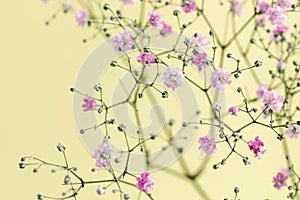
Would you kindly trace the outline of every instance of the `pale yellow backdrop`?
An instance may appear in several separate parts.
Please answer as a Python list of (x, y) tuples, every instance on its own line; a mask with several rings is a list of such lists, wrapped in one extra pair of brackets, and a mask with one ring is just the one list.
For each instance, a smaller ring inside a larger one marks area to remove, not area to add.
[[(50, 4), (49, 9), (38, 0), (15, 0), (1, 1), (0, 24), (0, 61), (1, 77), (0, 81), (1, 103), (0, 115), (1, 151), (1, 188), (0, 199), (15, 200), (30, 200), (35, 199), (38, 192), (54, 194), (59, 194), (59, 190), (62, 176), (54, 176), (49, 173), (50, 169), (42, 169), (39, 174), (34, 174), (28, 169), (24, 171), (18, 169), (19, 158), (25, 155), (33, 155), (58, 163), (63, 161), (55, 147), (58, 142), (62, 141), (67, 145), (70, 162), (80, 169), (79, 173), (86, 177), (94, 177), (88, 172), (94, 163), (87, 151), (84, 149), (75, 133), (75, 125), (73, 121), (72, 104), (72, 96), (69, 91), (75, 80), (81, 64), (87, 56), (100, 42), (95, 40), (86, 44), (81, 44), (81, 39), (85, 37), (88, 32), (77, 27), (72, 15), (60, 17), (49, 27), (44, 26), (44, 21), (55, 11), (55, 6)], [(253, 134), (260, 132), (268, 148), (266, 155), (260, 162), (254, 159), (252, 166), (244, 167), (241, 160), (236, 157), (232, 157), (227, 165), (216, 171), (209, 169), (199, 182), (205, 191), (214, 199), (222, 199), (226, 197), (233, 197), (233, 189), (236, 185), (241, 189), (240, 199), (279, 199), (286, 196), (288, 190), (278, 191), (272, 187), (272, 178), (285, 164), (282, 154), (282, 149), (273, 134), (265, 134), (264, 130), (255, 129)], [(161, 172), (153, 173), (157, 180), (154, 195), (155, 199), (200, 199), (190, 184), (177, 178)], [(85, 200), (102, 199), (95, 194), (95, 186), (80, 193), (79, 199)], [(289, 141), (295, 160), (295, 166), (299, 167), (298, 163), (300, 159), (296, 156), (299, 151), (299, 142), (293, 142)], [(211, 164), (218, 161), (229, 149), (220, 147), (219, 151), (214, 157)], [(189, 161), (191, 168), (199, 163), (199, 158)], [(247, 85), (252, 88), (248, 81), (239, 81)]]

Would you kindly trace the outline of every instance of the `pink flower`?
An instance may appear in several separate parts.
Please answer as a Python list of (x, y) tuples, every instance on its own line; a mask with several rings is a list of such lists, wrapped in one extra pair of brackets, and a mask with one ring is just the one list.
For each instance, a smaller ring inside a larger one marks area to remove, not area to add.
[(256, 136), (255, 139), (255, 141), (250, 141), (248, 144), (250, 150), (252, 150), (255, 155), (255, 157), (258, 157), (258, 159), (261, 159), (262, 155), (266, 152), (266, 149), (263, 149), (264, 144), (259, 138), (259, 136)]
[(44, 3), (47, 4), (48, 2), (48, 0), (40, 0)]
[(270, 36), (270, 40), (273, 41), (274, 41), (278, 42), (283, 40), (284, 39), (284, 35), (288, 30), (288, 26), (287, 26), (283, 24), (280, 24), (276, 26), (274, 30), (273, 29)]
[(164, 36), (164, 37), (172, 33), (172, 26), (167, 24), (163, 21), (161, 21), (160, 24), (159, 28), (158, 26), (160, 33), (160, 35)]
[(211, 82), (212, 86), (218, 90), (224, 90), (225, 88), (225, 84), (231, 84), (232, 81), (230, 79), (231, 75), (232, 74), (228, 72), (223, 68), (219, 68), (214, 72), (212, 73), (211, 78)]
[(101, 144), (95, 151), (92, 157), (96, 159), (96, 166), (100, 168), (103, 168), (108, 166), (109, 164), (110, 166), (112, 155), (112, 144), (108, 141), (110, 140), (105, 139), (104, 140)]
[(193, 63), (196, 67), (197, 66), (199, 72), (201, 72), (204, 67), (207, 67), (207, 55), (204, 51), (203, 53), (195, 54), (197, 55), (193, 54), (191, 58), (192, 60), (192, 65)]
[(86, 25), (89, 19), (89, 11), (85, 9), (80, 9), (76, 12), (75, 17), (76, 22), (77, 20), (78, 26), (83, 27)]
[(259, 1), (257, 4), (256, 9), (257, 7), (258, 13), (263, 14), (267, 12), (270, 7), (270, 4), (266, 2), (262, 1)]
[(288, 0), (276, 0), (275, 3), (275, 4), (284, 9), (287, 9), (291, 7), (291, 2)]
[(279, 72), (285, 71), (284, 70), (286, 66), (286, 62), (282, 61), (278, 61), (276, 65)]
[(268, 87), (270, 87), (266, 84), (261, 84), (258, 89), (257, 88), (256, 94), (258, 98), (262, 98), (267, 91), (268, 91)]
[(84, 98), (84, 104), (82, 105), (83, 109), (86, 113), (86, 111), (94, 110), (100, 107), (101, 106), (97, 104), (94, 98), (86, 97), (88, 98)]
[(234, 0), (231, 5), (231, 7), (230, 11), (239, 16), (241, 16), (242, 12), (242, 3), (236, 0)]
[(200, 137), (198, 141), (200, 144), (199, 149), (204, 152), (207, 156), (209, 156), (216, 151), (216, 146), (215, 139), (214, 137), (204, 136), (205, 137)]
[(197, 9), (196, 2), (195, 0), (182, 0), (181, 2), (181, 6), (183, 10), (185, 13), (189, 13), (196, 10)]
[(154, 54), (153, 54), (150, 52), (143, 52), (143, 50), (137, 58), (137, 61), (142, 63), (144, 65), (149, 67), (149, 65), (150, 67), (152, 63), (155, 63), (155, 58)]
[(118, 0), (124, 4), (134, 4), (135, 2), (135, 0)]
[(287, 19), (287, 15), (286, 10), (278, 6), (276, 6), (272, 8), (269, 8), (267, 13), (269, 17), (269, 21), (270, 21), (272, 25), (281, 24)]
[(274, 187), (279, 190), (280, 189), (285, 186), (287, 185), (287, 181), (289, 174), (289, 173), (288, 169), (286, 169), (282, 170), (280, 173), (279, 171), (275, 177), (273, 177), (273, 179)]
[(153, 189), (153, 186), (155, 182), (155, 179), (150, 177), (150, 173), (149, 172), (145, 172), (141, 174), (140, 177), (138, 177), (136, 178), (137, 184), (136, 186), (138, 190), (144, 191), (148, 194), (150, 194)]
[(191, 39), (197, 48), (198, 49), (201, 51), (205, 51), (209, 49), (210, 47), (210, 42), (204, 33), (200, 32), (202, 33), (198, 33), (194, 35)]
[(66, 13), (74, 9), (73, 3), (72, 5), (70, 2), (64, 2), (63, 5), (64, 12)]
[(164, 72), (163, 77), (164, 84), (168, 87), (174, 90), (178, 87), (182, 85), (184, 81), (184, 76), (181, 69), (172, 67), (173, 66), (169, 66), (166, 72)]
[(292, 123), (294, 122), (289, 122), (288, 125), (288, 129), (286, 130), (286, 134), (291, 138), (297, 139), (299, 134), (300, 134), (300, 126), (296, 124)]
[(156, 11), (150, 14), (149, 15), (149, 20), (150, 24), (154, 27), (158, 27), (162, 16), (161, 15), (158, 11)]
[(115, 51), (125, 51), (133, 49), (134, 45), (134, 42), (130, 35), (130, 31), (126, 30), (124, 30), (124, 31), (116, 35), (112, 38), (112, 43), (114, 47)]
[(267, 19), (267, 15), (265, 14), (261, 14), (263, 15), (259, 15), (256, 19), (256, 25), (261, 27), (265, 27), (266, 25)]
[[(270, 113), (271, 112), (279, 112), (283, 105), (284, 99), (284, 97), (279, 95), (276, 91), (272, 90), (273, 91), (268, 91), (264, 94), (263, 99), (264, 105), (266, 105), (262, 108), (266, 111), (264, 113), (266, 118)], [(267, 106), (267, 110), (266, 108)]]
[(235, 106), (233, 106), (229, 108), (228, 111), (230, 115), (238, 116), (237, 115), (239, 111), (239, 108)]

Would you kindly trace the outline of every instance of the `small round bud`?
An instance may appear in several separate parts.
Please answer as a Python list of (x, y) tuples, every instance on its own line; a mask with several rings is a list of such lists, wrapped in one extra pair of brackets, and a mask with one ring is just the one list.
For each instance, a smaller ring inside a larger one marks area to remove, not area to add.
[(98, 195), (104, 195), (106, 191), (106, 188), (102, 186), (98, 186), (97, 191)]
[(239, 188), (237, 187), (234, 188), (234, 193), (236, 193), (236, 194), (240, 192)]
[(106, 3), (103, 5), (103, 9), (106, 10), (110, 9), (110, 5)]
[(19, 168), (22, 169), (24, 169), (26, 166), (26, 164), (22, 162), (19, 163)]
[(237, 92), (241, 93), (242, 92), (242, 88), (240, 87), (238, 87), (237, 90)]
[(162, 98), (168, 98), (168, 93), (169, 92), (166, 91), (162, 92)]
[(63, 152), (66, 150), (66, 149), (63, 143), (58, 143), (57, 147), (58, 151)]
[(214, 164), (213, 167), (213, 169), (218, 169), (219, 167), (219, 165), (218, 164)]
[(82, 128), (80, 131), (80, 134), (84, 134), (85, 132), (84, 128), (83, 130)]
[(44, 198), (42, 194), (37, 194), (37, 199), (39, 200), (43, 200), (43, 198)]
[(124, 124), (120, 124), (118, 127), (118, 129), (120, 132), (124, 132), (126, 129), (125, 125)]
[(179, 10), (174, 10), (173, 13), (174, 16), (179, 16), (180, 12)]
[(73, 92), (76, 90), (74, 88), (70, 88), (70, 91)]
[(232, 54), (231, 53), (227, 53), (227, 58), (232, 58)]
[(69, 184), (71, 179), (70, 178), (67, 174), (64, 179), (64, 184)]

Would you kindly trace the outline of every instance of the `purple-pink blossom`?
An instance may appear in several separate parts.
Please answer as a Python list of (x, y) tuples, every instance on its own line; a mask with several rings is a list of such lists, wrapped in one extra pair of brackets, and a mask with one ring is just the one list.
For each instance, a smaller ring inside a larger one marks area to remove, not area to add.
[(160, 13), (161, 12), (156, 11), (154, 12), (149, 14), (149, 21), (153, 28), (154, 27), (158, 27), (160, 22), (161, 22), (161, 17), (162, 17)]
[(84, 105), (83, 103), (82, 107), (85, 112), (87, 111), (94, 110), (100, 107), (101, 106), (97, 104), (94, 98), (88, 97), (87, 97), (83, 99), (84, 101)]
[(156, 61), (154, 54), (150, 52), (145, 52), (143, 50), (137, 58), (137, 61), (142, 63), (144, 65), (149, 67), (149, 65), (150, 67), (152, 63), (155, 63), (155, 59)]
[(96, 159), (96, 166), (100, 168), (103, 168), (109, 166), (111, 162), (112, 154), (112, 144), (108, 141), (110, 140), (105, 140), (97, 147), (99, 148), (96, 148), (94, 153), (92, 157)]
[(117, 51), (127, 51), (133, 49), (135, 43), (131, 37), (130, 32), (129, 30), (124, 30), (124, 31), (116, 35), (112, 38), (112, 44), (116, 52)]
[(213, 137), (207, 136), (203, 136), (205, 137), (200, 137), (198, 141), (200, 143), (199, 150), (203, 151), (207, 156), (209, 156), (216, 151), (216, 147), (215, 138)]
[(191, 39), (192, 41), (195, 45), (197, 50), (204, 51), (208, 50), (210, 47), (210, 42), (206, 36), (203, 32), (195, 34), (194, 34)]
[(258, 13), (263, 14), (267, 12), (270, 7), (270, 4), (264, 1), (259, 1), (256, 6)]
[(231, 73), (227, 72), (224, 68), (218, 68), (217, 70), (212, 73), (211, 78), (211, 82), (212, 86), (218, 90), (224, 90), (225, 88), (225, 84), (231, 84), (232, 81), (230, 80), (231, 76)]
[(165, 21), (161, 21), (159, 26), (158, 28), (161, 36), (162, 35), (164, 37), (172, 33), (172, 26), (167, 24)]
[(191, 56), (192, 64), (195, 64), (193, 65), (197, 66), (199, 72), (201, 72), (204, 67), (207, 67), (207, 54), (204, 52), (200, 53), (194, 54)]
[(137, 184), (136, 186), (138, 190), (144, 191), (148, 194), (150, 194), (152, 192), (154, 183), (155, 183), (155, 179), (151, 177), (150, 178), (150, 174), (149, 172), (145, 172), (141, 174), (140, 177), (138, 177), (136, 178)]
[(285, 62), (281, 60), (277, 62), (276, 66), (279, 72), (285, 71), (284, 70), (286, 66), (286, 62)]
[(262, 84), (260, 85), (259, 86), (259, 87), (256, 92), (256, 94), (258, 98), (262, 98), (266, 92), (267, 92), (269, 87), (268, 84)]
[(165, 85), (173, 90), (174, 90), (178, 87), (179, 87), (183, 84), (184, 80), (184, 76), (181, 69), (172, 67), (173, 66), (169, 66), (165, 72), (164, 72), (163, 76), (162, 80), (163, 79)]
[(253, 151), (253, 152), (258, 159), (261, 159), (262, 155), (266, 152), (266, 149), (263, 149), (264, 145), (264, 144), (259, 138), (259, 136), (256, 136), (255, 139), (255, 141), (250, 141), (248, 144), (250, 150)]
[(239, 16), (241, 16), (242, 12), (242, 3), (240, 1), (236, 0), (234, 0), (231, 5), (231, 7), (230, 11), (235, 14)]
[(289, 122), (288, 125), (288, 129), (286, 130), (286, 134), (291, 138), (297, 139), (300, 133), (300, 127), (299, 125), (292, 122)]
[(124, 4), (134, 4), (135, 2), (135, 0), (118, 0)]
[(275, 4), (284, 9), (287, 9), (291, 7), (291, 2), (288, 0), (276, 0), (275, 3)]
[(256, 25), (260, 27), (265, 27), (266, 26), (267, 18), (268, 18), (266, 14), (262, 14), (262, 15), (257, 16), (256, 21)]
[(263, 96), (263, 101), (265, 108), (264, 106), (266, 117), (271, 110), (271, 112), (279, 112), (283, 105), (284, 99), (284, 97), (280, 95), (274, 90), (270, 91), (267, 91)]
[(270, 21), (272, 25), (276, 25), (281, 24), (287, 19), (287, 15), (286, 10), (278, 6), (274, 6), (276, 7), (269, 8), (267, 13), (269, 17), (269, 21)]
[(275, 41), (278, 42), (283, 40), (284, 38), (285, 33), (288, 31), (288, 26), (287, 26), (283, 24), (280, 24), (276, 26), (275, 29), (274, 28), (271, 32), (270, 39), (271, 41)]
[(239, 108), (235, 106), (233, 106), (229, 108), (228, 111), (230, 115), (238, 116), (237, 115), (239, 111)]
[(49, 0), (40, 0), (44, 3), (47, 4)]
[(196, 1), (194, 0), (182, 0), (181, 2), (181, 6), (183, 10), (185, 13), (189, 13), (196, 10), (197, 8)]
[(79, 9), (75, 14), (75, 19), (77, 22), (78, 26), (83, 27), (86, 25), (89, 19), (89, 11), (86, 9)]
[(289, 176), (289, 170), (287, 169), (283, 169), (280, 173), (279, 171), (275, 177), (273, 177), (273, 179), (274, 187), (279, 190), (283, 187), (287, 185), (287, 180)]

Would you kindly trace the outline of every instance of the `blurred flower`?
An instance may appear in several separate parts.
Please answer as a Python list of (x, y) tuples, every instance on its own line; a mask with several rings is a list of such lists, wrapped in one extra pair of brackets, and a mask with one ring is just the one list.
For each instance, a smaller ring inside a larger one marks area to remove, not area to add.
[(46, 2), (47, 4), (49, 0), (41, 0), (42, 2), (46, 4)]
[(77, 21), (78, 25), (78, 26), (83, 27), (87, 24), (87, 22), (89, 19), (89, 14), (88, 10), (84, 9), (79, 9), (75, 14), (75, 20)]
[(288, 0), (276, 0), (275, 3), (277, 5), (284, 9), (287, 9), (291, 7), (291, 2)]
[(154, 27), (158, 27), (160, 22), (161, 22), (161, 17), (162, 17), (160, 13), (157, 11), (154, 12), (149, 14), (149, 20), (150, 24)]
[(193, 63), (196, 67), (197, 66), (199, 72), (201, 72), (204, 67), (207, 67), (207, 54), (204, 52), (202, 53), (193, 54), (191, 57), (192, 61), (192, 65)]
[(94, 98), (88, 97), (86, 98), (84, 98), (84, 104), (82, 105), (83, 109), (86, 113), (86, 111), (94, 110), (100, 107), (101, 106), (97, 104)]
[(284, 99), (284, 97), (279, 95), (276, 91), (272, 90), (273, 91), (268, 91), (263, 95), (263, 99), (264, 105), (263, 110), (265, 110), (264, 114), (266, 118), (268, 116), (270, 112), (279, 112), (283, 105)]
[(155, 63), (155, 58), (154, 54), (150, 52), (145, 52), (143, 50), (137, 58), (137, 61), (142, 63), (144, 65), (149, 67), (152, 63)]
[(262, 155), (266, 152), (266, 149), (263, 149), (264, 144), (259, 138), (259, 136), (256, 136), (255, 139), (255, 141), (250, 141), (248, 144), (250, 150), (252, 150), (255, 155), (255, 157), (258, 157), (258, 159), (261, 159)]
[(197, 9), (196, 2), (195, 0), (182, 0), (181, 2), (181, 6), (184, 12), (187, 13), (191, 12)]
[(267, 19), (267, 15), (266, 14), (262, 14), (262, 15), (257, 16), (256, 21), (256, 25), (260, 27), (265, 27), (266, 25)]
[(163, 21), (161, 21), (160, 24), (160, 26), (158, 27), (160, 34), (161, 35), (165, 37), (166, 36), (172, 33), (172, 26), (167, 24)]
[(124, 31), (116, 35), (112, 38), (112, 43), (114, 47), (115, 51), (125, 51), (133, 49), (134, 45), (134, 42), (132, 38), (131, 39), (130, 31), (126, 30), (124, 30)]
[(173, 66), (170, 66), (166, 69), (168, 70), (164, 72), (163, 77), (164, 84), (168, 87), (174, 90), (178, 87), (182, 85), (184, 81), (184, 76), (181, 69), (172, 67)]
[(281, 24), (287, 19), (287, 15), (286, 10), (278, 6), (276, 6), (272, 8), (269, 8), (267, 13), (269, 17), (269, 21), (270, 21), (272, 25)]
[(271, 41), (275, 41), (278, 42), (283, 40), (284, 39), (284, 35), (288, 30), (288, 26), (287, 26), (283, 24), (280, 24), (276, 26), (275, 29), (273, 29), (271, 33), (270, 38)]
[(273, 179), (274, 187), (279, 190), (280, 189), (285, 186), (287, 185), (287, 178), (288, 180), (289, 173), (288, 169), (283, 169), (280, 173), (279, 171), (275, 177), (273, 177)]
[(135, 2), (135, 0), (118, 0), (124, 4), (134, 4)]
[(268, 84), (262, 84), (260, 85), (259, 86), (259, 87), (256, 92), (256, 94), (258, 98), (262, 98), (266, 92), (267, 92), (269, 87)]
[(145, 172), (141, 174), (140, 177), (137, 177), (136, 180), (138, 182), (136, 186), (138, 190), (144, 191), (148, 194), (150, 194), (153, 189), (153, 186), (155, 182), (155, 179), (150, 177), (150, 173), (149, 172)]
[(276, 65), (279, 72), (285, 71), (284, 70), (286, 66), (286, 62), (285, 62), (281, 60), (279, 61), (278, 61)]
[(192, 41), (195, 45), (197, 50), (204, 51), (208, 50), (210, 47), (210, 42), (204, 33), (200, 32), (202, 33), (198, 33), (194, 35), (193, 36), (191, 39)]
[(263, 14), (267, 12), (270, 7), (270, 4), (266, 2), (262, 1), (259, 1), (257, 4), (256, 9), (257, 7), (258, 13)]
[(242, 12), (242, 3), (236, 0), (234, 0), (231, 5), (231, 7), (230, 11), (239, 16), (241, 16)]
[(205, 137), (200, 137), (198, 141), (200, 143), (199, 150), (203, 151), (207, 156), (209, 156), (216, 151), (216, 147), (215, 138), (213, 137), (207, 136), (203, 136)]
[(296, 124), (292, 123), (294, 122), (289, 122), (288, 125), (288, 129), (286, 130), (286, 134), (291, 138), (297, 139), (300, 133), (300, 126)]
[(212, 86), (218, 90), (224, 90), (225, 88), (225, 84), (231, 84), (232, 81), (230, 79), (231, 75), (232, 74), (228, 72), (223, 68), (219, 68), (214, 72), (212, 73), (211, 78), (211, 82)]
[(238, 116), (237, 115), (239, 111), (239, 108), (235, 106), (233, 106), (229, 108), (228, 111), (230, 115)]
[(92, 157), (96, 159), (96, 166), (100, 168), (106, 167), (111, 164), (112, 150), (112, 144), (108, 141), (110, 140), (104, 140), (101, 144), (95, 151)]

